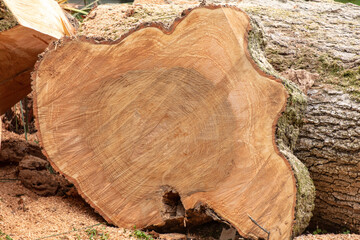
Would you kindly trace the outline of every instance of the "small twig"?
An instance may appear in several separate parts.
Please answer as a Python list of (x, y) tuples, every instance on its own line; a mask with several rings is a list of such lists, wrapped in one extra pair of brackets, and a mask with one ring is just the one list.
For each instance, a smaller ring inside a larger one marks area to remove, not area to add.
[(24, 112), (25, 116), (26, 126), (27, 133), (29, 133), (30, 126), (29, 119), (30, 116), (29, 111), (30, 109), (28, 107), (28, 100), (26, 96), (24, 99)]
[(18, 132), (18, 118), (16, 114), (16, 104), (14, 107), (15, 122), (15, 131)]
[(247, 214), (251, 221), (256, 225), (262, 230), (268, 234), (267, 240), (269, 240), (270, 236), (270, 231), (269, 231), (264, 228), (259, 224), (248, 214)]
[(88, 13), (88, 12), (78, 9), (65, 6), (66, 7), (62, 7), (66, 10), (67, 10), (78, 13), (85, 15), (89, 14)]
[(61, 233), (47, 236), (35, 239), (36, 240), (45, 239), (58, 236), (68, 234), (74, 232), (76, 232), (80, 230), (84, 230), (90, 228), (101, 225), (103, 223), (100, 223), (96, 224), (89, 226), (78, 229), (73, 230), (66, 232)]
[[(79, 10), (81, 11), (86, 11), (84, 10), (89, 11), (92, 9), (90, 7), (96, 4), (98, 4), (96, 3), (100, 1), (101, 0), (96, 0), (90, 3), (91, 4), (86, 4), (86, 3), (85, 1), (85, 6), (81, 9)], [(76, 13), (72, 15), (75, 17), (76, 17), (81, 13), (79, 12), (74, 12)], [(86, 14), (82, 14), (85, 15), (89, 14), (88, 13), (87, 11)]]
[(23, 125), (25, 137), (25, 138), (27, 142), (27, 129), (24, 117), (24, 113), (21, 99), (20, 101), (20, 108), (21, 114)]

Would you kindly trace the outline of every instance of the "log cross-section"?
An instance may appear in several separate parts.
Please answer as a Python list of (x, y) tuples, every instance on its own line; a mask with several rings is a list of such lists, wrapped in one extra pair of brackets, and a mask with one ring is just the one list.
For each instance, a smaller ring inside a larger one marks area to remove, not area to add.
[[(106, 220), (122, 227), (136, 227), (162, 226), (172, 219), (182, 217), (184, 222), (189, 221), (190, 213), (202, 206), (234, 226), (244, 236), (254, 236), (267, 238), (268, 234), (256, 225), (249, 216), (270, 233), (270, 239), (291, 239), (296, 198), (296, 183), (289, 163), (280, 155), (274, 140), (277, 120), (286, 105), (287, 93), (280, 81), (261, 72), (249, 55), (247, 47), (247, 34), (250, 28), (249, 17), (237, 8), (207, 6), (185, 11), (183, 19), (177, 19), (170, 28), (166, 29), (159, 24), (144, 24), (114, 42), (100, 42), (84, 38), (64, 39), (47, 51), (37, 65), (33, 77), (33, 85), (39, 137), (46, 153), (55, 168), (73, 182), (81, 194)], [(177, 202), (173, 211), (165, 207), (170, 202)]]

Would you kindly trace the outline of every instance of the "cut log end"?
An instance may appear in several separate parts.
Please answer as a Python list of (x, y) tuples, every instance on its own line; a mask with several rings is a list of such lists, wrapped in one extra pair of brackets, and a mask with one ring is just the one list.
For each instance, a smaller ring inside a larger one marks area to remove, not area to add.
[(117, 41), (100, 43), (82, 38), (65, 40), (58, 46), (48, 50), (39, 63), (33, 76), (33, 82), (39, 138), (54, 167), (73, 181), (84, 198), (108, 220), (122, 227), (136, 227), (162, 226), (175, 219), (185, 219), (191, 216), (204, 220), (202, 213), (210, 212), (234, 226), (244, 236), (256, 236), (264, 238), (268, 236), (257, 224), (271, 232), (270, 239), (290, 239), (293, 228), (296, 188), (294, 177), (289, 164), (277, 149), (275, 142), (275, 125), (286, 104), (287, 94), (281, 83), (261, 72), (249, 56), (247, 49), (247, 34), (249, 27), (249, 20), (245, 13), (235, 8), (221, 7), (204, 7), (188, 11), (183, 19), (176, 21), (170, 31), (159, 27), (142, 27)]
[(36, 63), (38, 54), (42, 53), (48, 45), (54, 38), (31, 29), (21, 26), (17, 26), (9, 30), (0, 33), (0, 110), (0, 116), (7, 110), (19, 101), (27, 96), (31, 91), (31, 71), (33, 71), (34, 64)]

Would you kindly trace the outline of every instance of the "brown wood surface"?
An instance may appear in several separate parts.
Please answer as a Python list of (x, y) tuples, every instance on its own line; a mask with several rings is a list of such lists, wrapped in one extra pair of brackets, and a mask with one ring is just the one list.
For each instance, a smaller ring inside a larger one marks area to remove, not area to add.
[(1, 152), (1, 148), (2, 134), (2, 116), (0, 116), (0, 150)]
[(179, 194), (186, 213), (200, 205), (210, 208), (219, 216), (233, 225), (244, 236), (256, 236), (267, 238), (267, 234), (249, 219), (248, 214), (271, 233), (270, 239), (291, 239), (293, 224), (296, 192), (295, 181), (289, 164), (278, 152), (274, 139), (276, 122), (286, 104), (287, 95), (285, 89), (279, 81), (262, 73), (249, 56), (247, 48), (247, 33), (250, 27), (248, 16), (236, 8), (206, 7), (189, 11), (168, 30), (157, 24), (144, 24), (115, 42), (98, 43), (84, 38), (66, 39), (56, 47), (52, 47), (38, 64), (33, 77), (35, 107), (39, 137), (47, 155), (55, 168), (72, 181), (85, 199), (109, 221), (123, 227), (133, 227), (162, 226), (170, 217), (164, 211), (163, 197), (172, 190)]
[(38, 54), (42, 53), (48, 45), (54, 38), (31, 29), (21, 26), (17, 26), (9, 30), (0, 33), (0, 115), (31, 92), (31, 85), (30, 74), (38, 58)]

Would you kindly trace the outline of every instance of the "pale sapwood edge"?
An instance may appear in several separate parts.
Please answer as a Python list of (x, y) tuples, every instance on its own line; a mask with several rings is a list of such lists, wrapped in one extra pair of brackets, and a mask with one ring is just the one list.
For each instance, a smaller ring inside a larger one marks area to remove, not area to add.
[(262, 49), (264, 48), (264, 34), (260, 24), (252, 18), (251, 24), (252, 28), (249, 34), (249, 51), (252, 57), (261, 70), (282, 80), (283, 84), (287, 90), (289, 95), (287, 106), (282, 115), (278, 120), (276, 134), (276, 142), (279, 149), (289, 162), (293, 170), (297, 185), (297, 200), (295, 212), (295, 221), (293, 231), (294, 236), (300, 235), (305, 230), (309, 223), (312, 216), (313, 216), (312, 212), (315, 206), (315, 189), (313, 181), (306, 166), (293, 154), (293, 148), (298, 139), (299, 130), (303, 124), (302, 121), (307, 104), (306, 96), (302, 92), (295, 84), (280, 76), (267, 60)]

